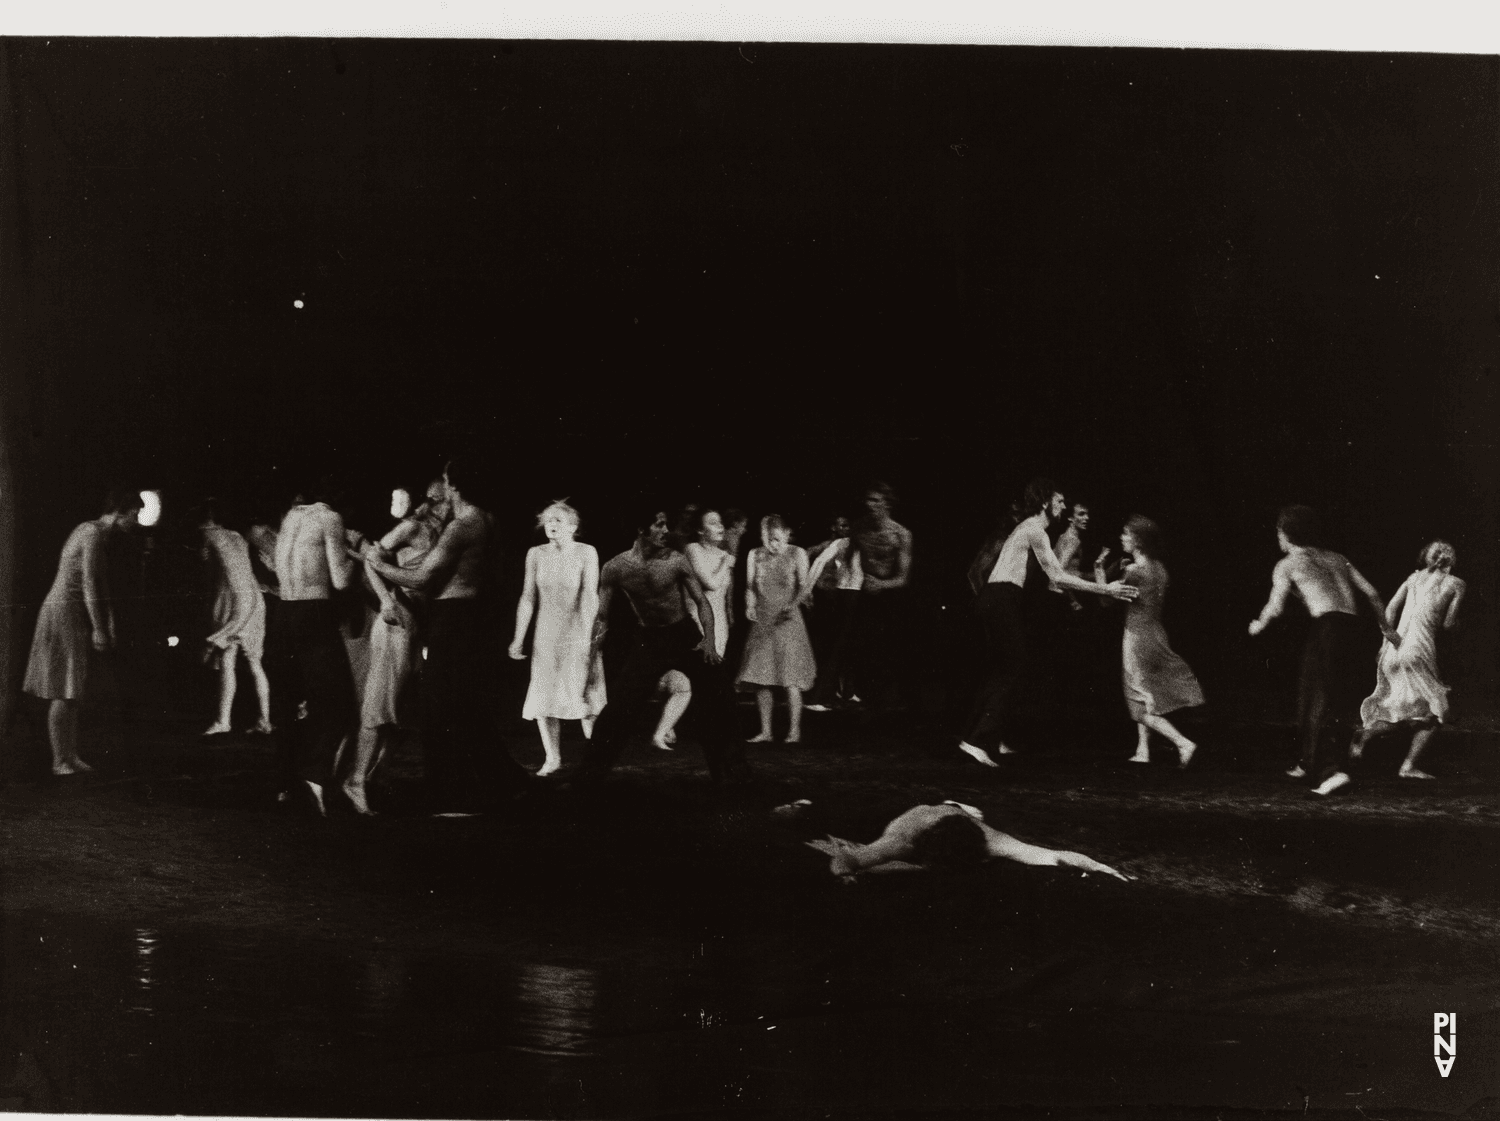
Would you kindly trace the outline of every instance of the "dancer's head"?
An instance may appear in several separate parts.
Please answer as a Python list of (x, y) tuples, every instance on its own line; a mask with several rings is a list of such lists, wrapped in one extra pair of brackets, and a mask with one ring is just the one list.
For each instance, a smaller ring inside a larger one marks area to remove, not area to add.
[(581, 524), (581, 518), (577, 510), (569, 504), (566, 498), (555, 500), (537, 515), (537, 526), (543, 529), (548, 539), (561, 544), (566, 544), (572, 541)]
[(878, 519), (889, 516), (897, 501), (895, 492), (890, 485), (882, 481), (876, 481), (866, 488), (863, 500), (864, 505), (869, 515)]
[(105, 497), (102, 513), (105, 517), (112, 518), (119, 527), (127, 529), (135, 528), (144, 502), (139, 491), (120, 486), (110, 488)]
[(851, 532), (851, 524), (849, 518), (841, 514), (834, 518), (830, 529), (831, 533), (834, 538), (846, 538), (850, 536)]
[(1162, 536), (1160, 528), (1152, 519), (1137, 514), (1130, 517), (1127, 521), (1121, 535), (1122, 548), (1128, 552), (1136, 552), (1153, 559), (1160, 559), (1162, 552)]
[(478, 476), (471, 459), (460, 454), (452, 457), (446, 462), (443, 475), (446, 496), (451, 504), (455, 499), (471, 503), (474, 501), (474, 492), (478, 485)]
[(431, 481), (426, 488), (424, 501), (417, 511), (417, 515), (424, 515), (445, 523), (451, 514), (451, 502), (447, 486), (443, 477), (439, 476)]
[(694, 528), (694, 536), (698, 543), (708, 546), (722, 546), (726, 536), (726, 527), (723, 518), (719, 512), (711, 507), (698, 511)]
[(1077, 531), (1081, 533), (1087, 529), (1090, 515), (1088, 505), (1076, 501), (1071, 504), (1071, 512), (1069, 518), (1070, 525)]
[(1449, 571), (1456, 563), (1456, 552), (1452, 544), (1443, 539), (1437, 539), (1425, 546), (1421, 554), (1421, 563), (1426, 570), (1434, 570)]
[(1023, 495), (1023, 503), (1024, 515), (1028, 517), (1045, 512), (1050, 520), (1061, 515), (1065, 507), (1065, 500), (1059, 488), (1050, 478), (1036, 477), (1028, 484)]
[(205, 529), (219, 525), (219, 500), (213, 496), (203, 500), (193, 511), (196, 522), (200, 529)]
[(659, 549), (669, 546), (670, 526), (666, 509), (654, 504), (648, 503), (641, 507), (642, 515), (638, 527), (638, 539), (642, 545)]
[(989, 854), (985, 835), (978, 823), (965, 813), (956, 813), (941, 818), (912, 841), (913, 862), (930, 868), (948, 871), (972, 871), (984, 863)]
[(772, 555), (778, 555), (785, 551), (790, 541), (790, 528), (779, 514), (771, 514), (761, 518), (761, 538), (763, 544)]
[(1282, 508), (1278, 515), (1277, 523), (1278, 539), (1284, 551), (1290, 547), (1317, 547), (1321, 542), (1321, 526), (1319, 516), (1315, 510), (1305, 505), (1290, 505)]

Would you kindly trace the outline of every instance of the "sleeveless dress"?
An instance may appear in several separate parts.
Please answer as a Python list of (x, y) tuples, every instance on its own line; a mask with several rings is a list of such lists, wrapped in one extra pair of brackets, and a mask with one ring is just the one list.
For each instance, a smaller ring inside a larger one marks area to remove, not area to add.
[(221, 650), (234, 646), (240, 646), (247, 655), (259, 660), (263, 655), (266, 632), (266, 610), (262, 592), (253, 570), (248, 543), (238, 532), (222, 527), (214, 527), (204, 531), (207, 545), (213, 551), (218, 567), (216, 597), (213, 608), (213, 619), (216, 630), (206, 638), (209, 644)]
[[(686, 550), (694, 571), (699, 576), (706, 597), (709, 601), (713, 612), (716, 651), (722, 657), (727, 649), (729, 634), (727, 604), (733, 581), (733, 557), (725, 550), (711, 550), (696, 543), (688, 543)], [(686, 601), (687, 612), (702, 631), (702, 624), (696, 602), (689, 596)], [(706, 572), (709, 578), (703, 578)]]
[(1139, 588), (1139, 597), (1128, 605), (1122, 647), (1122, 664), (1125, 698), (1132, 717), (1138, 724), (1145, 715), (1161, 716), (1179, 709), (1205, 704), (1200, 685), (1187, 663), (1171, 649), (1161, 619), (1162, 606), (1169, 580), (1165, 568), (1157, 561), (1148, 559), (1131, 565), (1122, 576), (1123, 582)]
[(795, 607), (789, 619), (781, 623), (775, 621), (780, 611), (794, 602), (797, 596), (797, 555), (804, 551), (794, 546), (775, 557), (762, 547), (755, 551), (754, 586), (758, 621), (752, 623), (746, 642), (737, 682), (748, 685), (789, 687), (805, 691), (813, 687), (816, 675), (816, 664), (801, 610)]
[(1441, 723), (1446, 718), (1449, 690), (1438, 674), (1436, 635), (1443, 621), (1447, 590), (1453, 577), (1447, 573), (1420, 571), (1409, 576), (1405, 584), (1407, 594), (1397, 629), (1402, 638), (1400, 647), (1383, 643), (1377, 667), (1377, 680), (1374, 693), (1361, 703), (1360, 713), (1363, 724), (1367, 728), (1378, 722), (1394, 723), (1434, 718)]
[(75, 528), (64, 547), (54, 582), (39, 611), (23, 687), (25, 692), (44, 699), (76, 699), (84, 697), (92, 654), (92, 624), (84, 599), (83, 546), (85, 534), (96, 534), (100, 565), (104, 564), (104, 529), (89, 521)]
[(550, 544), (532, 548), (537, 557), (537, 584), (536, 627), (532, 645), (530, 682), (522, 713), (524, 719), (553, 718), (567, 721), (594, 716), (604, 709), (607, 697), (602, 667), (591, 674), (589, 656), (594, 618), (582, 612), (585, 557), (598, 555), (591, 545), (576, 542), (565, 552)]
[[(407, 589), (389, 586), (401, 624), (397, 627), (386, 622), (382, 612), (377, 612), (369, 629), (368, 662), (361, 698), (361, 728), (375, 728), (384, 725), (403, 725), (411, 723), (402, 702), (407, 685), (419, 667), (416, 604), (417, 594)], [(396, 563), (403, 568), (416, 566), (435, 545), (443, 527), (430, 519), (413, 516), (418, 529), (414, 537), (396, 552)]]

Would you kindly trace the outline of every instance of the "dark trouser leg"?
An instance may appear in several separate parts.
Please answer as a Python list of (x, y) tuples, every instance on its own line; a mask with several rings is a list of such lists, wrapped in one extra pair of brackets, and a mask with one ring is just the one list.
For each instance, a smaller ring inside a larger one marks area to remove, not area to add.
[(1025, 663), (1026, 647), (1020, 611), (1020, 588), (1010, 584), (989, 583), (981, 592), (976, 606), (984, 636), (986, 664), (985, 676), (975, 700), (963, 737), (969, 744), (991, 750), (1000, 744), (1003, 734), (1007, 703)]
[(357, 709), (352, 674), (346, 649), (336, 627), (331, 625), (325, 634), (313, 635), (306, 646), (298, 651), (300, 674), (307, 700), (307, 728), (302, 739), (298, 767), (300, 778), (325, 787), (333, 782), (338, 751), (345, 737), (354, 734), (357, 727)]
[[(624, 655), (618, 671), (606, 681), (607, 701), (605, 708), (598, 715), (585, 759), (584, 769), (593, 772), (607, 771), (615, 764), (629, 736), (647, 721), (659, 679), (673, 665), (670, 651), (664, 655), (660, 636), (644, 632), (632, 636), (632, 646)], [(699, 705), (696, 694), (690, 712)]]
[(858, 592), (834, 589), (816, 592), (815, 619), (820, 629), (821, 642), (816, 651), (818, 674), (814, 691), (809, 703), (827, 705), (834, 699), (846, 670), (852, 630), (860, 597)]
[(1354, 616), (1333, 612), (1313, 620), (1304, 651), (1299, 684), (1298, 718), (1302, 768), (1315, 783), (1339, 771), (1348, 769), (1348, 742), (1346, 736), (1334, 736), (1337, 742), (1326, 752), (1320, 750), (1323, 730), (1335, 701), (1343, 702), (1342, 695), (1335, 697), (1334, 686), (1342, 683), (1341, 671), (1349, 655), (1349, 639), (1358, 622)]
[(690, 679), (693, 689), (693, 702), (687, 717), (701, 746), (711, 777), (716, 781), (733, 780), (748, 776), (744, 739), (738, 729), (732, 665), (726, 660), (712, 667), (697, 654), (690, 651), (678, 666)]

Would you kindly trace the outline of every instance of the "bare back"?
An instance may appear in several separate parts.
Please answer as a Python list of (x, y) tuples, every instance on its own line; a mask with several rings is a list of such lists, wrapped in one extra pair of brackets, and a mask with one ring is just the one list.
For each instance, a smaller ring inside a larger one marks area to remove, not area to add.
[(615, 556), (607, 563), (601, 576), (602, 582), (623, 591), (642, 626), (650, 628), (669, 626), (687, 618), (682, 596), (687, 582), (696, 580), (684, 555), (674, 551), (668, 551), (651, 558), (644, 558), (636, 547)]
[(1342, 555), (1325, 549), (1303, 547), (1293, 551), (1278, 563), (1272, 580), (1285, 579), (1300, 598), (1313, 618), (1332, 613), (1358, 614), (1349, 560)]
[(344, 525), (341, 516), (323, 503), (294, 506), (283, 519), (276, 543), (275, 565), (281, 597), (284, 601), (328, 600), (334, 590), (347, 586), (349, 566), (345, 553)]

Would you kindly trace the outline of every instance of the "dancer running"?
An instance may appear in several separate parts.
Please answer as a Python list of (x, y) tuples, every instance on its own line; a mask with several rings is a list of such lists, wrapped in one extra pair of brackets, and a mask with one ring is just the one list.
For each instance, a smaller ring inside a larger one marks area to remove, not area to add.
[[(847, 655), (856, 622), (863, 577), (861, 557), (851, 540), (851, 524), (845, 516), (834, 518), (830, 538), (808, 552), (812, 562), (808, 577), (813, 615), (812, 637), (818, 672), (812, 696), (804, 707), (806, 711), (827, 712), (835, 702), (845, 699), (855, 700), (852, 677), (847, 668)], [(803, 603), (809, 602), (809, 596), (804, 594)]]
[(498, 797), (519, 793), (531, 777), (507, 753), (495, 727), (491, 709), (495, 685), (490, 642), (482, 607), (488, 551), (492, 549), (493, 517), (470, 497), (478, 488), (477, 472), (468, 462), (455, 458), (445, 467), (444, 480), (452, 516), (435, 546), (411, 569), (384, 563), (372, 543), (365, 546), (364, 557), (386, 581), (431, 595), (426, 660), (423, 671), (424, 715), (423, 733), (432, 815), (443, 817), (466, 817), (480, 813)]
[[(369, 665), (362, 696), (359, 734), (353, 759), (341, 788), (358, 814), (370, 815), (365, 787), (387, 751), (398, 727), (408, 721), (402, 705), (403, 696), (420, 665), (419, 652), (424, 597), (420, 591), (389, 585), (369, 562), (365, 562), (366, 578), (379, 599), (379, 612), (369, 631)], [(378, 544), (381, 558), (408, 569), (419, 563), (435, 545), (449, 519), (450, 509), (445, 485), (440, 477), (428, 485), (425, 502), (395, 525)]]
[(1085, 876), (1095, 872), (1129, 882), (1131, 877), (1082, 854), (1028, 844), (986, 825), (978, 808), (951, 801), (936, 805), (917, 805), (890, 822), (876, 842), (860, 844), (830, 835), (825, 839), (805, 843), (830, 857), (829, 871), (847, 881), (861, 873), (876, 869), (887, 871), (932, 868), (969, 871), (990, 859), (1005, 859), (1028, 865), (1075, 868)]
[[(597, 654), (607, 635), (610, 606), (617, 591), (625, 596), (641, 625), (631, 636), (619, 668), (608, 682), (608, 702), (598, 718), (586, 761), (574, 776), (580, 783), (600, 779), (614, 766), (628, 736), (642, 725), (664, 674), (675, 668), (690, 680), (693, 697), (692, 713), (709, 772), (717, 783), (747, 777), (742, 741), (734, 729), (734, 698), (718, 652), (714, 613), (694, 572), (684, 555), (669, 548), (667, 514), (659, 512), (641, 526), (635, 546), (611, 559), (603, 568), (592, 646)], [(683, 605), (685, 597), (696, 601), (703, 630), (693, 624)]]
[(1351, 779), (1344, 767), (1348, 749), (1342, 740), (1320, 765), (1319, 756), (1320, 738), (1332, 700), (1335, 705), (1343, 698), (1329, 694), (1345, 669), (1358, 631), (1356, 588), (1373, 607), (1380, 627), (1393, 647), (1401, 645), (1401, 637), (1385, 618), (1385, 609), (1376, 590), (1344, 556), (1319, 546), (1320, 525), (1316, 512), (1305, 505), (1283, 507), (1277, 519), (1277, 541), (1285, 556), (1274, 567), (1272, 589), (1268, 602), (1249, 627), (1249, 634), (1256, 637), (1283, 612), (1293, 592), (1302, 600), (1313, 619), (1303, 652), (1299, 683), (1298, 718), (1301, 761), (1285, 773), (1292, 778), (1311, 777), (1316, 795), (1326, 795), (1348, 785)]
[(216, 504), (211, 500), (204, 505), (201, 526), (204, 541), (202, 556), (214, 562), (216, 594), (212, 614), (217, 630), (206, 639), (205, 659), (216, 665), (220, 678), (218, 718), (203, 734), (216, 735), (230, 732), (232, 706), (236, 691), (236, 660), (242, 652), (253, 679), (259, 705), (259, 721), (251, 730), (265, 735), (271, 732), (269, 683), (262, 663), (267, 629), (267, 611), (263, 594), (253, 569), (249, 547), (244, 537), (216, 522)]
[(1023, 508), (1033, 511), (1005, 537), (978, 598), (977, 608), (985, 639), (987, 670), (958, 748), (985, 766), (998, 766), (994, 756), (1015, 753), (1003, 742), (1009, 698), (1026, 662), (1026, 643), (1021, 606), (1028, 559), (1034, 555), (1047, 576), (1065, 590), (1135, 600), (1139, 590), (1118, 581), (1101, 585), (1064, 572), (1053, 552), (1045, 530), (1053, 518), (1060, 516), (1065, 507), (1064, 497), (1050, 479), (1037, 478), (1027, 486)]
[(1388, 624), (1395, 621), (1401, 645), (1383, 644), (1378, 661), (1376, 691), (1362, 702), (1360, 712), (1362, 725), (1350, 746), (1350, 757), (1359, 760), (1370, 738), (1392, 731), (1397, 724), (1408, 724), (1415, 729), (1410, 748), (1397, 774), (1402, 778), (1433, 779), (1416, 765), (1447, 714), (1449, 689), (1440, 676), (1437, 655), (1437, 633), (1455, 628), (1466, 589), (1465, 582), (1451, 573), (1457, 557), (1451, 543), (1437, 539), (1423, 549), (1420, 559), (1421, 567), (1407, 578), (1388, 604), (1385, 617)]
[(75, 527), (63, 547), (55, 579), (39, 611), (23, 687), (25, 692), (49, 701), (48, 727), (52, 774), (62, 776), (93, 770), (77, 754), (82, 700), (87, 694), (91, 660), (115, 645), (115, 612), (109, 589), (106, 543), (110, 537), (135, 527), (142, 504), (140, 493), (118, 489), (109, 493), (101, 517)]
[(532, 645), (530, 682), (522, 713), (524, 719), (537, 721), (546, 757), (537, 777), (549, 776), (561, 768), (561, 720), (580, 720), (587, 737), (606, 700), (602, 668), (591, 665), (591, 629), (598, 610), (599, 561), (595, 547), (573, 540), (581, 523), (579, 513), (564, 500), (558, 500), (541, 512), (537, 519), (549, 542), (529, 549), (526, 559), (525, 584), (517, 606), (515, 630), (508, 656), (522, 661), (525, 636), (534, 614), (538, 623)]
[(752, 623), (736, 683), (756, 685), (761, 730), (749, 743), (772, 742), (773, 687), (781, 687), (786, 691), (790, 722), (786, 743), (801, 742), (801, 694), (815, 683), (816, 665), (799, 604), (809, 587), (806, 551), (790, 545), (790, 530), (779, 515), (772, 514), (761, 519), (762, 543), (749, 557), (746, 617)]
[[(1136, 514), (1128, 520), (1121, 535), (1122, 549), (1134, 559), (1123, 575), (1124, 584), (1138, 588), (1138, 598), (1128, 606), (1122, 645), (1122, 664), (1125, 698), (1132, 718), (1138, 725), (1137, 747), (1130, 763), (1150, 763), (1149, 738), (1153, 730), (1170, 740), (1177, 749), (1180, 769), (1188, 766), (1198, 745), (1181, 734), (1165, 717), (1169, 712), (1204, 704), (1202, 689), (1187, 663), (1171, 649), (1160, 617), (1170, 577), (1161, 561), (1161, 532), (1154, 521)], [(1095, 566), (1096, 583), (1106, 584), (1102, 553)]]

